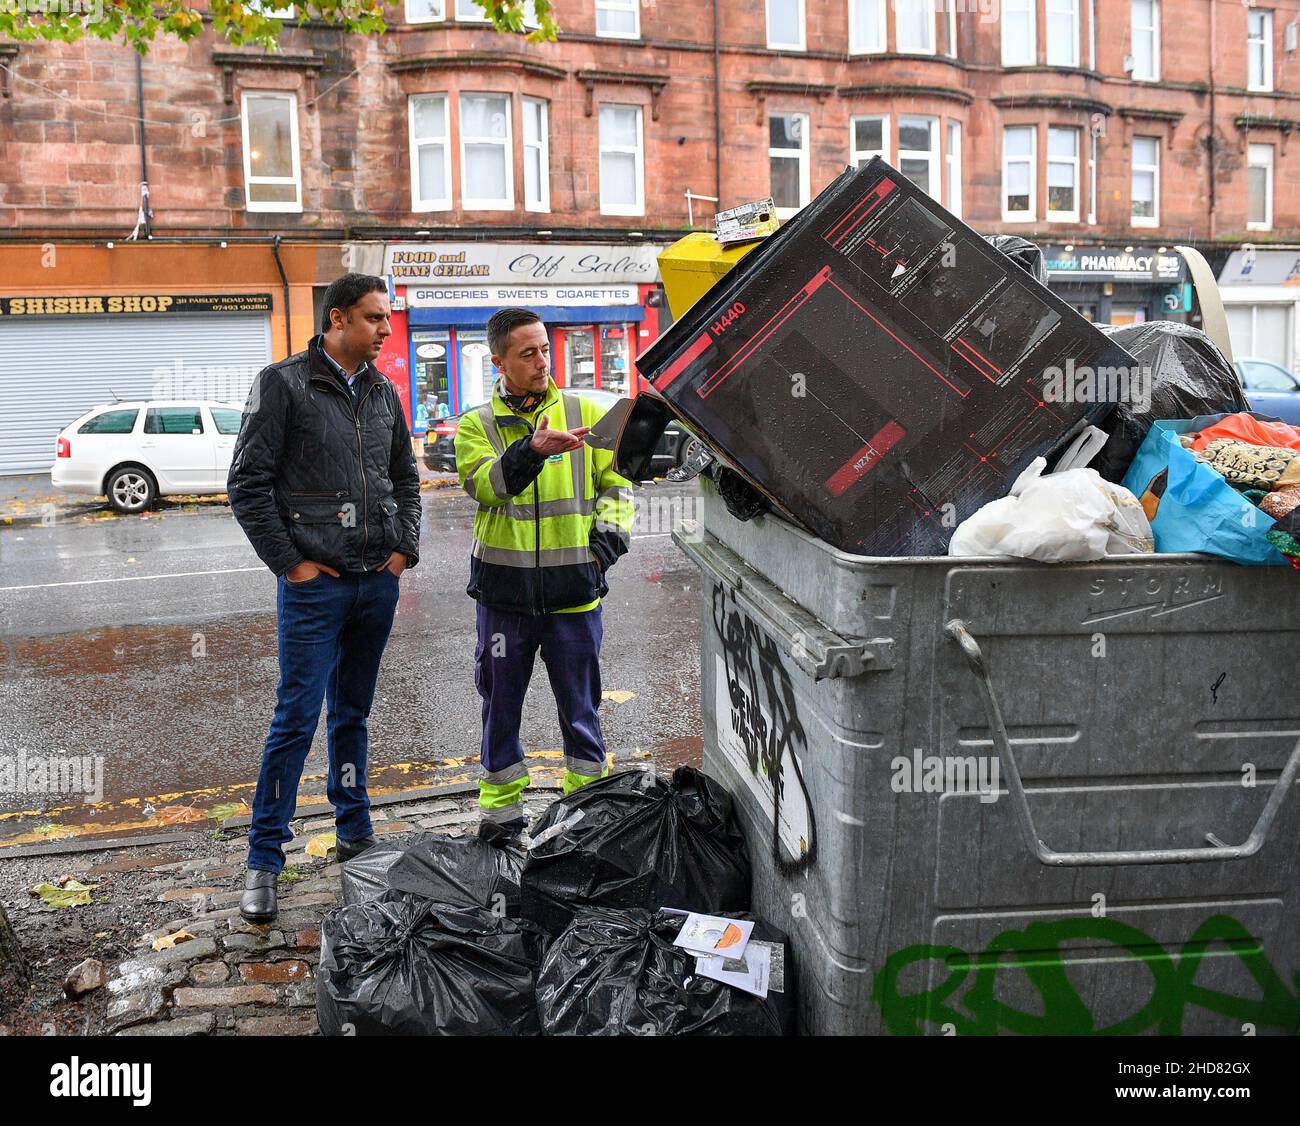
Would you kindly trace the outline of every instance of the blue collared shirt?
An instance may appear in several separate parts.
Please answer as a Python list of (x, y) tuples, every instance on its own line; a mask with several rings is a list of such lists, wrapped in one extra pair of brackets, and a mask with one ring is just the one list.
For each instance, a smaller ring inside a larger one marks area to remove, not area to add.
[(345, 380), (354, 397), (356, 392), (356, 380), (369, 368), (369, 362), (363, 363), (354, 375), (349, 375), (337, 361), (322, 346), (319, 351), (333, 369)]

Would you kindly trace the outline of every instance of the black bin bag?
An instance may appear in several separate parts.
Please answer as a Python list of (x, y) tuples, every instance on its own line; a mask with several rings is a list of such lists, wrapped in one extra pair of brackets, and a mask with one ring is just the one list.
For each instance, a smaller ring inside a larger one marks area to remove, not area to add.
[(552, 935), (558, 934), (582, 907), (645, 908), (673, 907), (709, 913), (744, 911), (749, 907), (751, 870), (742, 835), (735, 821), (730, 793), (694, 767), (679, 767), (670, 779), (649, 772), (627, 771), (589, 784), (549, 806), (532, 833), (534, 843), (525, 860), (521, 893), (523, 916), (542, 925)]
[(535, 1006), (535, 976), (545, 945), (545, 936), (531, 924), (505, 918), (480, 908), (467, 909), (437, 904), (425, 897), (390, 891), (369, 902), (338, 908), (325, 915), (321, 930), (321, 951), (317, 981), (317, 1016), (323, 1035), (536, 1035), (539, 1031)]
[(1129, 394), (1099, 426), (1110, 436), (1090, 466), (1109, 482), (1121, 482), (1152, 424), (1158, 420), (1184, 419), (1250, 410), (1236, 371), (1209, 337), (1201, 330), (1177, 322), (1157, 321), (1121, 326), (1097, 325), (1136, 359), (1141, 370), (1140, 395)]
[(581, 912), (546, 952), (537, 981), (537, 1004), (543, 1035), (708, 1035), (775, 1036), (793, 1032), (792, 975), (785, 935), (758, 921), (749, 941), (762, 940), (784, 947), (784, 993), (770, 990), (766, 999), (697, 974), (695, 956), (673, 945), (685, 916), (661, 912), (590, 909)]
[(996, 234), (983, 236), (989, 243), (1003, 253), (1037, 280), (1041, 285), (1048, 286), (1048, 275), (1043, 254), (1038, 245), (1017, 235)]
[(341, 875), (343, 904), (348, 905), (374, 900), (390, 890), (422, 896), (449, 906), (485, 908), (517, 918), (519, 914), (519, 882), (523, 861), (523, 851), (506, 847), (493, 847), (474, 837), (455, 838), (433, 834), (422, 834), (396, 845), (377, 845), (343, 864)]

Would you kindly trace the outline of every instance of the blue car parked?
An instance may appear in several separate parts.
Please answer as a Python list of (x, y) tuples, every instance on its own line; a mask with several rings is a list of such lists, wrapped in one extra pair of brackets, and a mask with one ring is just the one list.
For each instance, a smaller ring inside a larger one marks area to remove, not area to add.
[(1274, 362), (1260, 359), (1245, 358), (1234, 361), (1234, 366), (1240, 377), (1252, 410), (1257, 413), (1275, 416), (1294, 426), (1300, 426), (1300, 382), (1293, 374)]

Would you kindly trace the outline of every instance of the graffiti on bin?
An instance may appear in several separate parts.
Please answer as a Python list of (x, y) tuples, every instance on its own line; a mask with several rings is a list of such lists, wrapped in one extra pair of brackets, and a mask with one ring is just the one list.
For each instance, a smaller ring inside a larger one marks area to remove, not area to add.
[(712, 621), (720, 646), (717, 720), (720, 751), (732, 759), (743, 753), (744, 763), (732, 762), (775, 823), (774, 833), (786, 846), (776, 854), (779, 864), (801, 867), (811, 863), (814, 832), (811, 809), (803, 790), (798, 757), (807, 750), (807, 736), (799, 716), (793, 685), (782, 662), (778, 645), (736, 602), (734, 591), (717, 581), (712, 592)]
[[(1237, 919), (1220, 914), (1206, 919), (1175, 954), (1143, 931), (1112, 918), (1069, 918), (1031, 923), (1022, 930), (1007, 930), (992, 940), (984, 952), (975, 956), (952, 946), (917, 944), (893, 953), (874, 979), (873, 995), (891, 1035), (911, 1035), (944, 1032), (966, 1035), (991, 1035), (1001, 1032), (1029, 1035), (1134, 1035), (1152, 1031), (1161, 1035), (1180, 1035), (1189, 1006), (1218, 1014), (1251, 1029), (1300, 1033), (1300, 973), (1289, 986), (1274, 968), (1258, 942)], [(1092, 940), (1115, 947), (1103, 960), (1141, 962), (1151, 976), (1150, 992), (1141, 1008), (1111, 1025), (1101, 1027), (1068, 975), (1069, 941)], [(1224, 957), (1236, 958), (1255, 984), (1237, 993), (1196, 983), (1203, 961), (1218, 967)], [(1037, 993), (1031, 1012), (1007, 1005), (996, 996), (999, 978), (1021, 971)], [(924, 974), (932, 960), (946, 963), (948, 975), (931, 990), (901, 994), (898, 987), (905, 969)]]

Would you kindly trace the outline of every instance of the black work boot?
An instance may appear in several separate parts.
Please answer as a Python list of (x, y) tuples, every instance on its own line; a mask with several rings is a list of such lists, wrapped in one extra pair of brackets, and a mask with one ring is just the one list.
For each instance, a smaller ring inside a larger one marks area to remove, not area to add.
[(241, 899), (239, 908), (241, 916), (249, 923), (268, 923), (275, 918), (277, 911), (277, 889), (278, 873), (251, 869), (247, 873), (244, 894)]
[(341, 863), (345, 862), (366, 851), (378, 842), (373, 834), (355, 841), (346, 841), (336, 838), (336, 860)]

